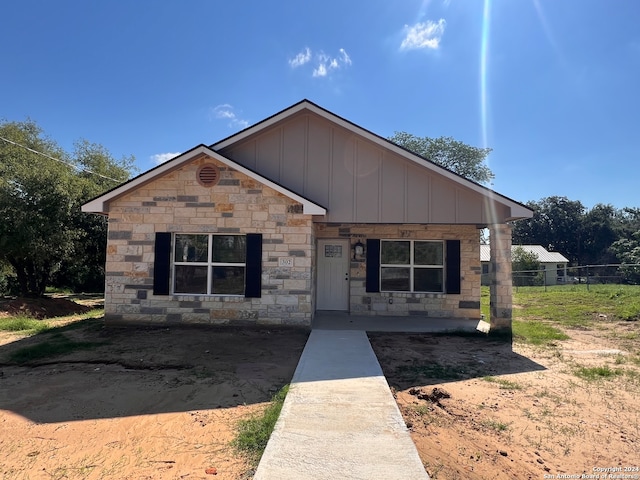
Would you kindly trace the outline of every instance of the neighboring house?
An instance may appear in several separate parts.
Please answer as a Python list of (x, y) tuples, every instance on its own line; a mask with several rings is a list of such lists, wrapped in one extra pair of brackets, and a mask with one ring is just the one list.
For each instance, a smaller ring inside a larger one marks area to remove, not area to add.
[[(412, 153), (308, 101), (304, 100), (211, 146), (200, 145), (86, 203), (82, 210), (109, 216), (106, 270), (105, 321), (121, 323), (286, 324), (309, 327), (316, 311), (328, 310), (367, 315), (410, 315), (480, 319), (480, 228), (490, 227), (492, 238), (502, 238), (500, 245), (511, 245), (511, 230), (506, 222), (533, 216), (529, 208)], [(511, 287), (509, 247), (493, 253), (495, 264), (502, 263), (492, 287), (492, 327), (511, 328)]]
[[(550, 285), (563, 284), (568, 282), (567, 271), (569, 260), (561, 254), (557, 252), (550, 252), (540, 245), (518, 245), (526, 252), (535, 254), (540, 262), (540, 271), (544, 270), (544, 281), (546, 285)], [(480, 253), (483, 278), (482, 283), (488, 286), (489, 282), (488, 278), (490, 261), (490, 245), (480, 245)], [(512, 250), (518, 247), (519, 246), (512, 246)]]

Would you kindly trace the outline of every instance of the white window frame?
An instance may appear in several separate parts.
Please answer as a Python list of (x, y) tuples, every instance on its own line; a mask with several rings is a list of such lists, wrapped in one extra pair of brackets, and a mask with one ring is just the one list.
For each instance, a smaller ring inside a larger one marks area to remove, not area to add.
[[(446, 252), (444, 240), (433, 240), (411, 239), (400, 238), (398, 239), (382, 239), (380, 246), (380, 292), (389, 293), (444, 293), (446, 282), (446, 275), (445, 262)], [(414, 260), (415, 242), (430, 243), (439, 243), (442, 247), (442, 265), (415, 265)], [(414, 269), (440, 269), (442, 272), (442, 288), (438, 291), (418, 291), (414, 290)], [(382, 290), (382, 272), (383, 268), (409, 268), (410, 273), (409, 282), (410, 290)], [(382, 259), (384, 242), (410, 242), (410, 260), (409, 264), (383, 264)]]
[[(246, 289), (246, 249), (245, 252), (245, 262), (213, 262), (213, 237), (218, 236), (223, 236), (244, 237), (246, 247), (246, 235), (241, 234), (213, 233), (176, 232), (172, 235), (171, 252), (171, 291), (174, 295), (197, 296), (205, 296), (244, 297), (244, 294), (238, 294), (218, 293), (212, 292), (213, 282), (213, 267), (227, 266), (240, 267), (244, 267), (244, 283)], [(194, 266), (192, 267), (202, 266), (207, 267), (207, 293), (174, 292), (176, 286), (175, 269), (176, 266)], [(176, 239), (178, 235), (188, 235), (207, 236), (207, 262), (192, 262), (176, 261), (175, 257)]]

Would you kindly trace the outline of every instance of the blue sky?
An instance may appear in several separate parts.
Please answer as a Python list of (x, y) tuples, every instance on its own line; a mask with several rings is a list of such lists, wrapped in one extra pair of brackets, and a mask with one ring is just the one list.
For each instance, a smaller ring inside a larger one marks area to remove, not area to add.
[(80, 137), (103, 145), (117, 157), (133, 154), (141, 171), (153, 167), (157, 161), (201, 143), (210, 144), (306, 98), (384, 137), (401, 130), (421, 136), (450, 136), (473, 145), (494, 148), (488, 162), (496, 177), (492, 188), (518, 201), (537, 200), (550, 195), (564, 195), (589, 207), (606, 202), (618, 207), (640, 207), (640, 2), (636, 0), (419, 0), (284, 1), (142, 0), (133, 1), (23, 0), (3, 6), (0, 44), (4, 46), (0, 74), (0, 118), (7, 120), (33, 119), (68, 151)]

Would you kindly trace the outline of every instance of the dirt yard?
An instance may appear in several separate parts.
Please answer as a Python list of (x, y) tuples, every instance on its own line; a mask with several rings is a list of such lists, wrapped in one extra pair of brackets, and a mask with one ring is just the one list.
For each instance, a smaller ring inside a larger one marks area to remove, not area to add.
[[(279, 388), (290, 381), (308, 334), (289, 330), (238, 330), (195, 328), (104, 328), (101, 318), (89, 318), (53, 332), (27, 337), (0, 331), (0, 477), (4, 479), (250, 479), (253, 468), (229, 446), (239, 420), (259, 411)], [(602, 322), (590, 330), (568, 330), (571, 339), (545, 347), (513, 346), (482, 337), (427, 335), (372, 334), (370, 338), (431, 479), (524, 479), (567, 478), (559, 474), (608, 478), (608, 474), (640, 475), (640, 322)], [(69, 346), (69, 352), (29, 360), (18, 366), (12, 354), (46, 341), (52, 347)], [(12, 309), (23, 311), (25, 306), (15, 301)], [(604, 472), (593, 468), (624, 470)]]
[(61, 339), (49, 333), (24, 339), (6, 332), (0, 333), (0, 479), (231, 479), (252, 478), (252, 469), (230, 446), (238, 420), (260, 409), (279, 388), (290, 381), (308, 334), (289, 330), (250, 330), (190, 329), (106, 329), (99, 318), (68, 326), (60, 335), (77, 348), (64, 355), (32, 361), (24, 366), (9, 365), (7, 359), (13, 352), (50, 338), (53, 343)]
[(597, 478), (640, 478), (640, 324), (636, 322), (603, 323), (592, 330), (568, 330), (571, 340), (561, 341), (550, 347), (527, 347), (468, 337), (412, 335), (370, 335), (372, 343), (426, 468), (432, 479), (485, 480), (490, 479)]

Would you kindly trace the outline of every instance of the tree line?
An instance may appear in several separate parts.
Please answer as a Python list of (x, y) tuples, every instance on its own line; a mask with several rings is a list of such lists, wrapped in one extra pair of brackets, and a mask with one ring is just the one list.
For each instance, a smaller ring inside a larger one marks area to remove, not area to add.
[(539, 244), (551, 251), (559, 252), (569, 259), (572, 266), (622, 264), (622, 273), (627, 281), (640, 284), (640, 268), (632, 266), (640, 263), (640, 208), (616, 208), (607, 204), (598, 204), (589, 210), (579, 201), (562, 196), (550, 196), (537, 201), (530, 201), (525, 204), (534, 210), (533, 218), (513, 222), (513, 245)]
[(135, 169), (133, 156), (116, 159), (101, 145), (84, 140), (77, 141), (70, 153), (46, 136), (35, 122), (28, 120), (23, 122), (0, 121), (0, 293), (27, 296), (43, 296), (46, 287), (52, 286), (77, 291), (103, 291), (107, 222), (103, 217), (80, 212), (83, 203), (129, 179)]

